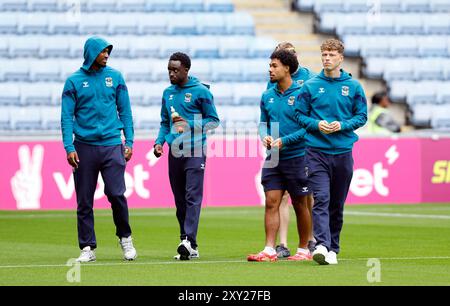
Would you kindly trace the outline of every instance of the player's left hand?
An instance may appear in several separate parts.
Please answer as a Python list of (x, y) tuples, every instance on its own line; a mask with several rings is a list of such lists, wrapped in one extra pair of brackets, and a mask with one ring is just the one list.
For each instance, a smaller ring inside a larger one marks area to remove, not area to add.
[(276, 149), (281, 150), (283, 145), (282, 142), (281, 138), (279, 138), (275, 140), (271, 143), (271, 147)]
[(127, 162), (131, 159), (133, 152), (132, 153), (132, 148), (126, 146), (124, 152), (125, 159)]
[(329, 126), (332, 130), (331, 134), (332, 133), (334, 133), (340, 131), (342, 129), (341, 124), (339, 121), (334, 121), (329, 124)]

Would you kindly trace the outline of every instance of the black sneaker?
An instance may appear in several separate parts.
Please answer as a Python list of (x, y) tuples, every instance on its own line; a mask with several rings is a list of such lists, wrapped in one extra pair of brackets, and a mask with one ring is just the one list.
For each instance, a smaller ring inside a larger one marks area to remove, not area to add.
[(290, 250), (283, 245), (280, 245), (276, 246), (277, 257), (280, 258), (286, 258), (290, 256), (291, 256), (290, 251)]

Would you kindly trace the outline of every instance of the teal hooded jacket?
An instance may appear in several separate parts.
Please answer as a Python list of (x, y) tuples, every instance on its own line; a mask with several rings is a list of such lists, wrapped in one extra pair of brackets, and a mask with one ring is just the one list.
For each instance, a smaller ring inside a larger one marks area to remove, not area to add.
[(96, 71), (90, 68), (98, 56), (106, 47), (112, 50), (113, 46), (103, 39), (98, 37), (91, 37), (86, 42), (84, 48), (84, 61), (83, 66), (66, 80), (62, 95), (61, 118), (61, 124), (64, 147), (67, 153), (74, 152), (73, 140), (92, 145), (110, 146), (122, 144), (122, 130), (125, 137), (125, 145), (129, 147), (133, 146), (134, 133), (131, 108), (127, 87), (123, 77), (120, 72), (107, 66)]
[[(206, 144), (206, 132), (217, 127), (220, 122), (214, 103), (213, 96), (206, 84), (202, 84), (196, 77), (189, 76), (186, 84), (182, 86), (172, 85), (164, 90), (162, 100), (160, 129), (155, 144), (163, 145), (166, 141), (170, 147), (176, 138), (180, 142), (189, 142), (192, 148), (201, 147)], [(191, 133), (178, 134), (173, 127), (173, 123), (171, 118), (172, 108), (183, 118), (187, 121), (191, 129)]]
[[(261, 112), (259, 128), (259, 135), (262, 140), (267, 136), (272, 136), (274, 139), (281, 138), (282, 144), (279, 160), (285, 160), (305, 155), (305, 143), (304, 138), (306, 131), (297, 122), (295, 118), (295, 102), (300, 92), (301, 87), (298, 83), (293, 82), (290, 88), (283, 93), (280, 92), (277, 85), (265, 91), (262, 96), (260, 106)], [(269, 155), (274, 152), (267, 150)]]
[[(326, 77), (323, 70), (319, 75), (306, 82), (303, 86), (296, 102), (296, 119), (301, 126), (305, 128), (308, 133), (306, 136), (306, 146), (317, 149), (325, 153), (336, 155), (352, 151), (354, 143), (358, 140), (358, 136), (353, 132), (357, 129), (363, 126), (367, 121), (367, 101), (363, 88), (357, 80), (354, 80), (350, 74), (341, 69), (341, 74), (339, 78), (332, 78)], [(318, 125), (321, 120), (325, 120), (329, 123), (336, 121), (341, 122), (341, 131), (326, 135), (320, 131)]]

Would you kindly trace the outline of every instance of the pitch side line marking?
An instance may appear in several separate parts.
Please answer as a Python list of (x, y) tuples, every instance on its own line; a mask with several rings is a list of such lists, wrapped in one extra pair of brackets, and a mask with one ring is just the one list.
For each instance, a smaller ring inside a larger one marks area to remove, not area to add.
[[(170, 261), (158, 262), (137, 262), (129, 263), (131, 262), (111, 263), (85, 263), (80, 265), (83, 267), (124, 266), (147, 265), (162, 265), (185, 264), (218, 264), (225, 263), (223, 264), (234, 263), (247, 263), (247, 260), (212, 261), (208, 261), (194, 260), (182, 262), (173, 260), (175, 261), (168, 262)], [(69, 267), (64, 264), (49, 264), (47, 265), (10, 265), (0, 266), (0, 269), (32, 268), (52, 268)], [(394, 260), (392, 261), (401, 260), (413, 261), (416, 260), (438, 260), (442, 259), (446, 260), (450, 258), (449, 256), (444, 256), (442, 257), (404, 257), (378, 258), (380, 261), (385, 260)], [(347, 258), (339, 259), (339, 261), (366, 261), (372, 258), (353, 258), (355, 259)], [(280, 263), (286, 263), (291, 261), (284, 260), (282, 261), (277, 261)]]

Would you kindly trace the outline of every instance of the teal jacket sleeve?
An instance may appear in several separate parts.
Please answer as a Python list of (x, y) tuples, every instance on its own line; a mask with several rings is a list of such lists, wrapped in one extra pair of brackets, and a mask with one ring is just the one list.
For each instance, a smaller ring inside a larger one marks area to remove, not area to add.
[(285, 136), (281, 138), (282, 144), (284, 146), (286, 146), (299, 143), (304, 138), (306, 134), (306, 130), (302, 128), (299, 129), (299, 130), (295, 132)]
[(299, 125), (304, 128), (308, 132), (318, 131), (319, 129), (318, 125), (321, 120), (314, 119), (310, 117), (311, 109), (311, 104), (312, 100), (311, 95), (308, 90), (307, 86), (303, 86), (301, 90), (299, 95), (296, 100), (295, 111), (295, 118)]
[(61, 110), (61, 125), (62, 135), (64, 147), (67, 153), (75, 152), (75, 148), (73, 144), (73, 136), (74, 118), (77, 96), (76, 90), (73, 84), (70, 80), (67, 80), (64, 86), (62, 95)]
[(160, 127), (157, 139), (156, 138), (155, 144), (164, 145), (165, 141), (165, 137), (170, 133), (170, 117), (166, 107), (166, 103), (164, 97), (162, 100), (161, 112), (160, 113), (161, 118)]
[(260, 120), (258, 130), (261, 141), (262, 140), (267, 136), (268, 136), (269, 124), (269, 117), (266, 110), (264, 104), (264, 100), (262, 96), (260, 104)]
[(213, 96), (209, 90), (205, 90), (195, 101), (196, 105), (200, 108), (202, 115), (201, 121), (196, 119), (187, 121), (191, 129), (202, 129), (203, 133), (205, 133), (209, 130), (215, 129), (220, 125), (220, 121), (214, 102)]
[(116, 89), (116, 103), (119, 117), (124, 127), (123, 131), (125, 138), (125, 145), (131, 148), (133, 147), (134, 137), (134, 131), (132, 113), (130, 101), (127, 87), (125, 81), (121, 74), (120, 76), (119, 83)]
[(351, 119), (347, 120), (341, 122), (341, 127), (342, 131), (353, 131), (363, 126), (367, 121), (367, 102), (365, 94), (363, 89), (360, 84), (356, 90), (355, 96), (353, 100), (352, 108), (353, 116)]

